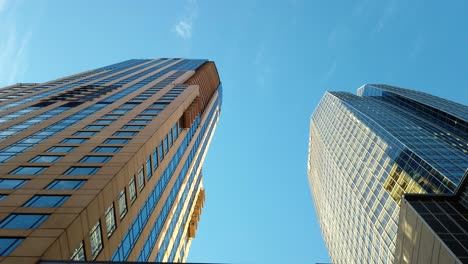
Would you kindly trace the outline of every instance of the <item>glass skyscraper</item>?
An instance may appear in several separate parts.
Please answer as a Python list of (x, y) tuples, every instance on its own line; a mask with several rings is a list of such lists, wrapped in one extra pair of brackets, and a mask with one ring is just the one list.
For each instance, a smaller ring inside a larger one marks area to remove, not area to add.
[(134, 59), (40, 84), (34, 83), (17, 84), (0, 89), (0, 263), (36, 263), (49, 260), (124, 261), (157, 261), (184, 262), (196, 231), (205, 197), (202, 176), (202, 165), (220, 113), (222, 90), (216, 66), (212, 61), (162, 58), (158, 59)]
[(311, 118), (308, 167), (308, 177), (323, 236), (333, 263), (393, 263), (399, 215), (399, 206), (403, 193), (451, 193), (455, 191), (468, 167), (468, 107), (454, 102), (416, 91), (384, 85), (364, 85), (358, 89), (357, 95), (345, 92), (326, 92)]

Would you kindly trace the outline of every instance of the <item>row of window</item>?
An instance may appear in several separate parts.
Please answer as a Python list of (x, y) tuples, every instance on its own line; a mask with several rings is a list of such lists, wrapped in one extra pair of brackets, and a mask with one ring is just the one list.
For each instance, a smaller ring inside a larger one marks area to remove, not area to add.
[[(137, 197), (137, 183), (138, 185), (138, 189), (141, 193), (145, 185), (145, 182), (149, 180), (152, 176), (153, 170), (157, 168), (159, 163), (165, 157), (158, 158), (157, 156), (153, 156), (154, 160), (152, 162), (150, 154), (146, 160), (144, 165), (139, 168), (135, 176), (132, 176), (128, 184), (128, 195), (130, 206), (134, 203)], [(97, 256), (103, 247), (102, 242), (100, 221), (98, 222), (91, 231), (90, 234), (91, 255), (93, 259)], [(107, 236), (110, 237), (116, 229), (116, 225), (114, 203), (112, 203), (106, 211), (104, 216)], [(117, 199), (118, 213), (121, 220), (125, 217), (128, 212), (126, 190), (125, 188), (119, 192)], [(85, 260), (84, 248), (81, 241), (80, 244), (74, 252), (71, 257), (72, 260)], [(177, 123), (173, 128), (176, 132), (175, 135), (179, 134), (179, 127)], [(177, 136), (173, 138), (171, 136), (171, 146), (177, 138)], [(171, 135), (174, 135), (171, 128)], [(157, 152), (157, 148), (155, 148), (156, 154)], [(154, 166), (151, 166), (153, 162)]]

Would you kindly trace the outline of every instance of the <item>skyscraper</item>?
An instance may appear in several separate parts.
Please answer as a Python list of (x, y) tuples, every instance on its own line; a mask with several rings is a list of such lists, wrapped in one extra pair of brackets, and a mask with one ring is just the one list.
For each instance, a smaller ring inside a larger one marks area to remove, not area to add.
[(364, 85), (358, 89), (358, 96), (345, 92), (327, 92), (322, 99), (311, 117), (308, 170), (308, 177), (323, 236), (333, 263), (391, 263), (394, 258), (396, 237), (398, 226), (399, 206), (403, 193), (451, 193), (455, 191), (468, 165), (468, 107), (421, 92), (384, 85)]
[(40, 84), (18, 84), (0, 89), (0, 259), (1, 263), (36, 263), (40, 260), (185, 261), (192, 239), (195, 235), (205, 197), (201, 168), (220, 113), (222, 90), (215, 63), (205, 60), (163, 59), (134, 59)]

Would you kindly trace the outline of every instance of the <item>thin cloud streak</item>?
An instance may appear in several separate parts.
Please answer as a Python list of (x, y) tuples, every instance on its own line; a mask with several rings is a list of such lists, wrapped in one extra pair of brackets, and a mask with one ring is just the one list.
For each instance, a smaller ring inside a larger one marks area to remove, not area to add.
[(173, 29), (176, 34), (181, 38), (187, 40), (191, 39), (193, 30), (193, 26), (194, 22), (198, 16), (198, 6), (196, 1), (194, 0), (189, 0), (186, 4), (184, 8), (185, 9), (185, 13), (183, 17), (174, 25)]
[[(32, 31), (28, 31), (25, 33), (19, 33), (16, 28), (15, 15), (13, 14), (8, 14), (3, 17), (3, 19), (0, 19), (0, 23), (2, 26), (3, 38), (0, 38), (0, 86), (10, 85), (22, 78), (28, 67), (27, 58), (27, 51), (33, 35)], [(0, 14), (8, 8), (5, 0), (0, 0)], [(10, 8), (10, 10), (14, 10), (14, 8)]]

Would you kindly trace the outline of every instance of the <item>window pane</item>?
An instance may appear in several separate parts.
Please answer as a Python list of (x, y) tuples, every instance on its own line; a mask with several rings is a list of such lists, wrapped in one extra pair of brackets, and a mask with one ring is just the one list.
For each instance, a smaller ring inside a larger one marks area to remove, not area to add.
[(70, 196), (60, 195), (35, 195), (34, 197), (30, 199), (27, 203), (22, 206), (24, 207), (58, 207), (64, 203), (69, 197)]
[(10, 254), (24, 239), (25, 238), (0, 238), (0, 256), (6, 256)]
[(99, 119), (93, 122), (96, 124), (110, 124), (114, 122), (114, 120)]
[(16, 189), (20, 187), (25, 184), (28, 180), (12, 179), (4, 179), (0, 180), (0, 189)]
[(85, 261), (85, 255), (84, 253), (83, 240), (74, 251), (71, 256), (70, 260), (79, 261)]
[(111, 156), (85, 156), (78, 162), (85, 163), (104, 163), (108, 161), (113, 157)]
[(144, 175), (143, 166), (139, 169), (138, 174), (139, 190), (141, 191), (143, 188), (145, 184), (144, 179)]
[(107, 233), (108, 237), (110, 237), (116, 228), (115, 220), (114, 207), (112, 203), (111, 206), (106, 210), (105, 217), (106, 221)]
[(93, 175), (101, 168), (99, 167), (71, 167), (63, 174), (68, 175)]
[(134, 124), (146, 124), (150, 122), (152, 120), (146, 120), (140, 119), (142, 120), (134, 119), (132, 120), (130, 120), (129, 123)]
[(129, 191), (130, 201), (132, 205), (133, 203), (136, 199), (136, 186), (134, 177), (133, 176), (129, 183)]
[(151, 156), (149, 156), (146, 161), (146, 165), (147, 179), (149, 180), (151, 178), (152, 174), (151, 157)]
[(58, 146), (54, 146), (47, 150), (47, 152), (62, 152), (66, 153), (68, 152), (72, 152), (76, 147)]
[(112, 153), (119, 152), (122, 147), (97, 147), (91, 152), (100, 153)]
[(164, 148), (165, 154), (167, 154), (169, 149), (168, 142), (168, 138), (167, 134), (164, 138)]
[(163, 148), (163, 144), (161, 141), (158, 147), (158, 153), (160, 163), (162, 161), (164, 157)]
[(53, 190), (71, 190), (78, 189), (87, 181), (85, 180), (54, 180), (53, 182), (46, 187), (46, 189)]
[(119, 194), (118, 200), (119, 204), (119, 213), (121, 220), (124, 217), (127, 211), (126, 200), (125, 194), (125, 190), (122, 190)]
[(140, 130), (144, 128), (146, 126), (142, 125), (126, 125), (122, 127), (122, 129), (129, 130)]
[(10, 172), (10, 174), (27, 175), (37, 175), (44, 171), (47, 167), (31, 166), (21, 166)]
[(64, 139), (61, 143), (76, 144), (78, 144), (86, 142), (89, 139), (87, 138), (68, 138)]
[(59, 160), (63, 158), (65, 156), (54, 156), (52, 155), (48, 156), (44, 155), (41, 155), (37, 156), (29, 161), (32, 162), (54, 162)]
[(131, 139), (123, 138), (109, 138), (104, 141), (105, 144), (125, 144), (129, 142), (130, 140)]
[(100, 252), (102, 249), (102, 241), (101, 230), (99, 220), (95, 226), (94, 226), (90, 232), (89, 237), (90, 238), (91, 250), (92, 259), (94, 260)]
[(44, 214), (11, 214), (0, 223), (0, 228), (17, 229), (32, 229), (36, 228), (41, 224), (47, 219), (48, 215)]
[(88, 131), (79, 131), (73, 134), (75, 136), (91, 136), (96, 134), (98, 132)]
[(156, 147), (153, 151), (153, 164), (154, 168), (153, 168), (154, 170), (157, 169), (159, 162), (157, 154), (157, 149)]
[(148, 114), (158, 114), (163, 110), (155, 109), (147, 109), (143, 111), (143, 113)]
[(134, 136), (138, 134), (138, 132), (134, 131), (118, 131), (114, 133), (113, 136)]
[(103, 125), (89, 125), (84, 128), (85, 129), (96, 130), (100, 130), (105, 128), (107, 126)]

